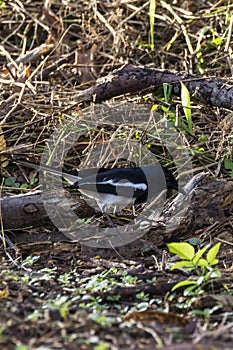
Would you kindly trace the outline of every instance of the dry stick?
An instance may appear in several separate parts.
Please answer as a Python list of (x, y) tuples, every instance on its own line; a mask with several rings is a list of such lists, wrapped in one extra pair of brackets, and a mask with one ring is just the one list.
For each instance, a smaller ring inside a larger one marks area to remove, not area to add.
[[(17, 110), (17, 108), (20, 108), (21, 100), (22, 100), (25, 89), (25, 84), (23, 84), (22, 88), (19, 94), (16, 94), (17, 97), (18, 95), (18, 100), (7, 113), (2, 120), (1, 119), (0, 125), (4, 125), (9, 117), (13, 111)], [(1, 108), (0, 110), (0, 116), (1, 114)], [(13, 103), (15, 102), (14, 100)]]
[(189, 74), (185, 75), (178, 72), (172, 72), (168, 70), (164, 70), (138, 67), (128, 64), (116, 70), (111, 74), (101, 79), (97, 80), (97, 85), (91, 87), (83, 91), (74, 98), (78, 103), (91, 101), (100, 102), (111, 98), (117, 96), (129, 93), (134, 93), (141, 90), (157, 88), (165, 83), (170, 83), (173, 87), (173, 94), (180, 96), (181, 89), (180, 82), (181, 80), (188, 89), (193, 97), (203, 103), (224, 108), (233, 109), (233, 81), (223, 80), (225, 79), (206, 78)]
[(64, 64), (70, 63), (70, 62), (74, 61), (75, 57), (75, 52), (73, 52), (55, 62), (50, 65), (35, 76), (33, 77), (33, 81), (42, 80), (48, 77), (50, 73), (51, 73), (57, 70), (58, 68)]
[[(17, 68), (19, 67), (17, 66), (21, 63), (25, 64), (24, 65), (36, 60), (37, 59), (43, 55), (44, 55), (50, 52), (55, 46), (53, 43), (51, 44), (44, 43), (40, 45), (32, 50), (27, 52), (23, 55), (19, 56), (15, 61), (11, 60), (11, 62), (5, 67), (10, 70), (14, 67)], [(5, 56), (6, 54), (6, 49), (4, 52)]]
[(172, 6), (168, 4), (164, 1), (161, 1), (161, 6), (169, 11), (174, 17), (176, 21), (177, 21), (181, 28), (186, 41), (187, 46), (191, 55), (195, 54), (190, 40), (189, 37), (186, 27), (184, 24), (184, 23), (180, 16), (173, 10)]

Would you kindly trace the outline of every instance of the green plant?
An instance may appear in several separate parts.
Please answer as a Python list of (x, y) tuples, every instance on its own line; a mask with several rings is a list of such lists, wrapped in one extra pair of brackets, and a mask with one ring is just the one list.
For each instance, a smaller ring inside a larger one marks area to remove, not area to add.
[(57, 295), (56, 299), (52, 300), (48, 301), (50, 302), (45, 302), (43, 306), (43, 309), (58, 310), (59, 313), (62, 318), (66, 321), (67, 321), (69, 314), (69, 309), (71, 304), (71, 300), (69, 300), (68, 296), (62, 295)]
[(191, 135), (193, 134), (193, 130), (192, 115), (191, 104), (190, 93), (186, 86), (184, 85), (182, 81), (180, 82), (181, 86), (181, 99), (182, 105), (187, 122), (188, 130)]
[(91, 314), (90, 317), (94, 322), (100, 325), (110, 325), (117, 320), (116, 319), (115, 317), (107, 316), (102, 313), (100, 314), (96, 312), (95, 312)]
[(154, 21), (155, 17), (154, 17), (156, 10), (156, 0), (150, 0), (149, 12), (150, 26), (150, 37), (151, 41), (150, 46), (152, 53), (153, 55), (154, 53)]
[[(171, 103), (172, 89), (173, 88), (171, 84), (167, 83), (163, 83), (163, 89), (164, 97), (164, 101), (168, 104), (170, 104)], [(166, 110), (166, 108), (164, 112), (168, 111)]]
[(148, 301), (149, 299), (149, 295), (147, 294), (143, 291), (140, 292), (136, 294), (136, 298), (142, 301)]
[(29, 183), (25, 183), (21, 184), (18, 182), (16, 177), (14, 176), (6, 178), (4, 182), (4, 186), (14, 188), (18, 188), (29, 189), (33, 187), (38, 181), (38, 178), (35, 178), (31, 179)]
[(110, 345), (108, 343), (104, 342), (100, 342), (99, 344), (94, 347), (94, 350), (106, 350), (110, 348)]
[(4, 184), (6, 187), (11, 187), (18, 188), (20, 187), (20, 183), (16, 181), (16, 177), (12, 176), (14, 177), (9, 177), (5, 179)]
[(233, 177), (233, 162), (231, 158), (227, 157), (225, 158), (224, 159), (224, 165), (225, 169), (229, 171), (231, 177)]
[(186, 120), (183, 120), (183, 118), (179, 116), (177, 116), (176, 110), (171, 106), (172, 86), (171, 84), (165, 83), (163, 85), (163, 92), (164, 96), (163, 100), (170, 106), (161, 105), (161, 108), (164, 114), (164, 117), (171, 121), (174, 125), (176, 127), (180, 127), (191, 135), (193, 135), (193, 124), (192, 117), (191, 102), (190, 93), (189, 91), (182, 81), (180, 82), (181, 86), (181, 98), (182, 106), (185, 116)]
[[(194, 271), (196, 274), (196, 278), (193, 280), (185, 280), (177, 283), (172, 289), (173, 291), (181, 287), (186, 287), (184, 291), (184, 296), (191, 295), (196, 296), (204, 293), (204, 287), (208, 284), (211, 279), (221, 277), (221, 273), (217, 267), (213, 267), (218, 263), (218, 259), (216, 257), (222, 244), (218, 243), (209, 249), (209, 244), (196, 252), (194, 248), (191, 244), (185, 242), (178, 243), (174, 242), (167, 245), (170, 252), (176, 254), (181, 260), (174, 264), (170, 269), (173, 270), (178, 268), (182, 268), (188, 271)], [(203, 256), (206, 252), (206, 258), (203, 258)]]
[(34, 265), (35, 263), (39, 261), (40, 257), (41, 256), (35, 255), (29, 255), (29, 256), (25, 258), (22, 262), (22, 266), (25, 267), (30, 267)]

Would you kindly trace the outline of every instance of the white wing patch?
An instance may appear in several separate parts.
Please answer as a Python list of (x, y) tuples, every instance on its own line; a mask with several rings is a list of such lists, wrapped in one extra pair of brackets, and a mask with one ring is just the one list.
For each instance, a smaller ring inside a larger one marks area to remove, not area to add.
[(126, 187), (130, 187), (135, 190), (139, 190), (146, 191), (147, 189), (147, 185), (144, 183), (138, 183), (126, 182), (120, 181), (118, 182), (111, 179), (107, 180), (108, 179), (104, 179), (104, 180), (100, 182), (96, 182), (96, 184), (103, 184), (101, 185), (109, 184), (113, 186)]

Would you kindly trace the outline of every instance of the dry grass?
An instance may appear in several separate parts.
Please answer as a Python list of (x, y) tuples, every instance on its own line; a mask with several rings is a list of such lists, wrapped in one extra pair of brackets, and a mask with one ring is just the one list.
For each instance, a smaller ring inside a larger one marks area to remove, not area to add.
[[(1, 103), (2, 126), (7, 145), (7, 155), (17, 159), (23, 156), (30, 156), (39, 160), (43, 144), (66, 110), (71, 107), (65, 115), (72, 115), (72, 99), (81, 89), (85, 89), (90, 84), (86, 80), (107, 75), (113, 69), (127, 63), (168, 69), (208, 76), (228, 77), (232, 74), (231, 57), (231, 37), (232, 25), (230, 15), (233, 5), (222, 2), (205, 4), (205, 2), (178, 2), (171, 6), (162, 1), (157, 4), (155, 17), (154, 40), (155, 51), (151, 53), (150, 38), (150, 26), (148, 14), (149, 2), (131, 1), (107, 2), (103, 1), (81, 2), (69, 1), (64, 3), (54, 1), (50, 4), (54, 14), (48, 14), (48, 9), (42, 17), (42, 2), (28, 2), (24, 4), (17, 1), (2, 5), (1, 16), (1, 64), (4, 69), (1, 76)], [(197, 149), (203, 147), (207, 157), (199, 156), (202, 166), (215, 161), (215, 152), (218, 156), (225, 156), (225, 146), (231, 147), (231, 140), (227, 137), (219, 143), (218, 138), (222, 138), (221, 132), (217, 135), (217, 130), (221, 130), (221, 126), (225, 117), (229, 119), (227, 111), (193, 104), (192, 116), (195, 128), (194, 138), (187, 136), (188, 144)], [(31, 62), (23, 64), (23, 58), (28, 51), (37, 49), (47, 41), (46, 55), (37, 54), (27, 59)], [(41, 80), (39, 75), (52, 65), (55, 65), (55, 69)], [(174, 100), (171, 106), (178, 108), (178, 113), (182, 118), (182, 109), (179, 101)], [(208, 141), (201, 142), (198, 141), (203, 133)], [(212, 147), (212, 140), (218, 147), (217, 154)], [(68, 56), (76, 51), (76, 58)], [(221, 144), (225, 144), (223, 150), (219, 149)], [(67, 61), (61, 62), (66, 57)]]

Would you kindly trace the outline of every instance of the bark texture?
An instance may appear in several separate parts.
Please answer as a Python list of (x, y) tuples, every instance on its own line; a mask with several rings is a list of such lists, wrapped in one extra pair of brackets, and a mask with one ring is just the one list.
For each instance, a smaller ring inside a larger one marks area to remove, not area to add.
[(97, 85), (93, 86), (79, 94), (75, 99), (78, 102), (90, 102), (88, 101), (100, 102), (111, 98), (117, 96), (129, 93), (133, 93), (148, 89), (152, 90), (159, 87), (164, 83), (170, 83), (173, 87), (173, 93), (176, 95), (180, 95), (181, 86), (180, 83), (182, 81), (188, 89), (193, 98), (203, 103), (215, 106), (231, 109), (233, 108), (233, 81), (228, 81), (223, 79), (207, 78), (188, 74), (184, 75), (178, 72), (172, 72), (168, 70), (163, 70), (139, 67), (128, 64), (116, 70), (111, 74), (101, 79), (97, 80)]

